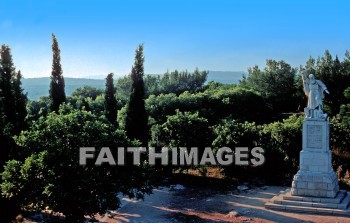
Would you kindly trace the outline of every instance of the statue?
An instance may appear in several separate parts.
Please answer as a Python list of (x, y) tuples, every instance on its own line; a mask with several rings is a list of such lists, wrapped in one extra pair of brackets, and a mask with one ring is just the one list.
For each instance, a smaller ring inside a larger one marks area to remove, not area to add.
[(306, 95), (308, 98), (308, 102), (307, 106), (304, 110), (306, 118), (316, 118), (326, 119), (327, 115), (327, 114), (323, 113), (322, 108), (323, 110), (323, 105), (322, 101), (324, 97), (324, 92), (329, 93), (325, 84), (320, 80), (316, 80), (314, 75), (312, 74), (309, 75), (309, 78), (306, 77), (306, 72), (309, 70), (306, 70), (302, 71), (302, 76), (304, 91)]

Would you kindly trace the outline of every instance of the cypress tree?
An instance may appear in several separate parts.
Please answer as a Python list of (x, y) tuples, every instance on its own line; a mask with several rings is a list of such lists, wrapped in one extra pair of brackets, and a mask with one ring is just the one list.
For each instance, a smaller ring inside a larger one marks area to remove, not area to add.
[[(3, 166), (9, 159), (14, 157), (15, 155), (13, 152), (16, 146), (12, 137), (15, 133), (16, 121), (16, 116), (14, 90), (13, 88), (15, 75), (15, 68), (13, 62), (10, 48), (6, 45), (2, 45), (0, 49), (0, 172), (3, 172)], [(18, 213), (20, 209), (19, 205), (13, 200), (5, 199), (0, 194), (0, 222), (10, 222)], [(2, 181), (0, 178), (0, 184)]]
[(128, 102), (126, 115), (125, 128), (127, 135), (130, 139), (138, 139), (142, 144), (142, 146), (147, 146), (148, 140), (148, 117), (146, 112), (144, 98), (145, 100), (145, 90), (143, 77), (144, 75), (144, 63), (143, 48), (143, 44), (138, 46), (136, 50), (135, 60), (132, 69), (131, 74), (132, 84), (129, 102)]
[(0, 52), (0, 91), (0, 97), (2, 108), (1, 114), (3, 114), (2, 120), (4, 127), (5, 134), (13, 134), (14, 127), (14, 123), (16, 123), (16, 119), (14, 102), (13, 85), (15, 73), (15, 68), (13, 62), (10, 48), (6, 45), (2, 45)]
[(1, 53), (0, 55), (0, 137), (3, 133), (3, 130), (5, 126), (5, 122), (6, 118), (4, 111), (5, 106), (4, 105), (4, 98), (2, 90), (3, 82), (2, 78), (3, 74), (3, 72), (1, 64)]
[(115, 96), (116, 90), (113, 82), (113, 73), (111, 73), (107, 75), (106, 81), (105, 98), (105, 102), (104, 104), (106, 116), (109, 121), (114, 124), (116, 124), (117, 114), (117, 101)]
[(60, 55), (60, 51), (58, 43), (56, 38), (54, 34), (52, 34), (52, 38), (53, 42), (52, 46), (53, 56), (52, 68), (51, 77), (51, 81), (50, 86), (49, 95), (51, 102), (51, 103), (50, 107), (51, 111), (58, 111), (60, 104), (61, 104), (66, 101), (65, 88), (65, 84), (64, 79), (62, 74), (63, 72), (61, 66), (60, 59), (61, 61)]
[(27, 95), (23, 93), (23, 89), (21, 87), (21, 80), (22, 76), (20, 71), (18, 71), (14, 80), (13, 84), (14, 96), (15, 100), (14, 103), (16, 114), (16, 118), (15, 129), (16, 133), (20, 133), (20, 131), (26, 128), (26, 124), (25, 119), (27, 115), (26, 105), (27, 101)]

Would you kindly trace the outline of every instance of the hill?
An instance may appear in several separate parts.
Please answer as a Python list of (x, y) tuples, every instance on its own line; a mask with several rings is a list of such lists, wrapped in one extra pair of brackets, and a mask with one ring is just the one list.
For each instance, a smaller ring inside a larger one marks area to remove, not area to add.
[[(49, 96), (50, 77), (41, 77), (39, 78), (26, 78), (22, 79), (22, 85), (24, 92), (28, 92), (28, 98), (32, 100), (38, 100), (42, 96)], [(65, 84), (66, 88), (65, 88), (67, 96), (71, 95), (73, 91), (80, 87), (87, 85), (97, 88), (105, 88), (105, 81), (104, 76), (96, 75), (95, 76), (91, 76), (84, 78), (73, 78), (65, 77)], [(227, 84), (238, 83), (242, 78), (242, 74), (247, 74), (242, 71), (209, 71), (207, 82), (214, 81)]]
[[(222, 83), (232, 84), (236, 83), (237, 85), (241, 79), (243, 74), (247, 74), (246, 72), (242, 71), (209, 71), (207, 82), (214, 81)], [(84, 78), (91, 79), (103, 79), (106, 77), (102, 75), (90, 75), (92, 76), (87, 76)], [(125, 75), (121, 75), (118, 77), (123, 76)]]
[(238, 84), (241, 79), (243, 74), (247, 74), (246, 72), (242, 71), (209, 71), (207, 82), (213, 81), (228, 84)]
[[(43, 77), (41, 78), (26, 78), (22, 79), (22, 88), (25, 90), (23, 91), (28, 93), (28, 98), (32, 100), (37, 100), (42, 96), (49, 96), (50, 77)], [(101, 79), (101, 80), (92, 79), (80, 78), (67, 78), (66, 76), (65, 81), (65, 87), (66, 93), (67, 95), (71, 95), (73, 91), (80, 87), (87, 85), (98, 88), (104, 88), (105, 86), (105, 80)]]

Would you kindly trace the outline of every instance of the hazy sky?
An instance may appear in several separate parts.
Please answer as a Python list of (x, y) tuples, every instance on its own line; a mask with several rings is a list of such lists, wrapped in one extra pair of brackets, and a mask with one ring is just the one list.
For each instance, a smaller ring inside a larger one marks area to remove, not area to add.
[(112, 71), (117, 75), (129, 73), (133, 62), (134, 52), (138, 44), (144, 43), (145, 65), (145, 73), (163, 73), (167, 70), (192, 70), (196, 67), (202, 70), (243, 71), (254, 65), (264, 66), (266, 59), (283, 59), (294, 66), (304, 63), (311, 56), (316, 57), (323, 54), (325, 49), (329, 49), (332, 54), (342, 58), (346, 50), (350, 48), (350, 1), (310, 1), (292, 0), (288, 1), (214, 0), (210, 1), (200, 0), (142, 0), (138, 1), (86, 0), (82, 1), (72, 0), (0, 0), (0, 44), (7, 44), (11, 47), (15, 65), (22, 71), (24, 77), (50, 76), (52, 55), (51, 48), (51, 33), (55, 33), (60, 46), (64, 77), (79, 77), (93, 75), (106, 75)]

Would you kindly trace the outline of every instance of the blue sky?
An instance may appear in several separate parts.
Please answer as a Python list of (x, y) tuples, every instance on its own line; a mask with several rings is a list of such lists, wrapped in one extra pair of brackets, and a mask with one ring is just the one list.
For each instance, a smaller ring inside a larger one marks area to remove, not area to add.
[(135, 49), (139, 43), (144, 43), (145, 65), (145, 73), (163, 73), (168, 70), (192, 70), (196, 67), (202, 70), (243, 71), (254, 65), (264, 66), (266, 59), (283, 59), (294, 66), (303, 65), (310, 56), (316, 57), (323, 54), (325, 49), (329, 49), (332, 54), (342, 58), (346, 50), (350, 49), (350, 4), (346, 1), (303, 1), (299, 0), (289, 1), (264, 1), (240, 0), (236, 1), (176, 0), (143, 1), (129, 0), (120, 1), (104, 0), (48, 0), (0, 0), (0, 44), (7, 44), (11, 47), (15, 65), (22, 71), (24, 77), (49, 76), (51, 71), (51, 33), (55, 33), (60, 46), (64, 77), (80, 77), (92, 75), (106, 75), (111, 72), (118, 75), (130, 73)]

